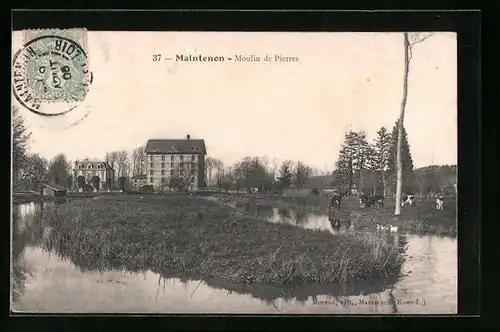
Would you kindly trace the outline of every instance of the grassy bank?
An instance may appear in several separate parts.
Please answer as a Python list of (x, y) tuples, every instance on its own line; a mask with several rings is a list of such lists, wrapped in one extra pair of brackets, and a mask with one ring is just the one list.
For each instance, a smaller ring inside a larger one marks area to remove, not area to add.
[(146, 269), (153, 269), (165, 275), (183, 275), (190, 278), (212, 278), (234, 283), (265, 283), (270, 284), (293, 283), (325, 283), (341, 281), (365, 280), (398, 274), (403, 260), (394, 247), (382, 239), (371, 241), (339, 235), (333, 236), (325, 231), (312, 231), (285, 224), (273, 224), (246, 216), (239, 216), (229, 207), (195, 196), (146, 197), (142, 198), (135, 196), (100, 197), (96, 200), (79, 200), (44, 210), (43, 218), (54, 227), (45, 244), (47, 250), (55, 249), (59, 254), (68, 257), (82, 267), (92, 269), (103, 269), (121, 267), (134, 271)]
[[(387, 199), (384, 208), (379, 209), (371, 207), (367, 208), (361, 208), (357, 199), (352, 197), (343, 199), (342, 206), (350, 211), (352, 220), (356, 225), (357, 229), (364, 228), (375, 229), (376, 224), (397, 226), (400, 231), (433, 233), (431, 234), (456, 236), (457, 232), (457, 225), (456, 204), (454, 199), (449, 199), (445, 201), (445, 210), (439, 210), (435, 209), (435, 201), (427, 200), (418, 201), (416, 206), (411, 208), (409, 207), (402, 208), (400, 216), (394, 216), (394, 205), (395, 203), (393, 199)], [(272, 197), (220, 197), (219, 199), (227, 204), (233, 203), (236, 207), (248, 210), (249, 209), (269, 206), (281, 209), (299, 210), (309, 213), (318, 213), (327, 214), (329, 203), (329, 198), (321, 196), (306, 196), (292, 197), (274, 196)]]

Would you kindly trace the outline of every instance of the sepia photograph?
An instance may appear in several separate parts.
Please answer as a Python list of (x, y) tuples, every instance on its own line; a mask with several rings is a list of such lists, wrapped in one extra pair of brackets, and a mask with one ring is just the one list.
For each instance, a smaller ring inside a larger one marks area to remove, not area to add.
[(342, 315), (457, 314), (457, 241), (457, 34), (453, 32), (352, 32), (96, 31), (76, 26), (71, 29), (14, 30), (12, 34), (11, 297), (12, 313), (245, 314), (323, 314)]

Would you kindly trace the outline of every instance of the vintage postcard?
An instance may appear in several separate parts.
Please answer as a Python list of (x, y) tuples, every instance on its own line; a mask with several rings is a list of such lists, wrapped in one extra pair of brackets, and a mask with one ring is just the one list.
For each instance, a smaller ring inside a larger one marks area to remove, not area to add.
[(274, 314), (457, 314), (457, 34), (449, 32), (209, 32), (95, 31), (76, 26), (72, 29), (21, 30), (13, 32), (12, 59), (12, 236), (11, 311), (29, 313), (203, 313)]

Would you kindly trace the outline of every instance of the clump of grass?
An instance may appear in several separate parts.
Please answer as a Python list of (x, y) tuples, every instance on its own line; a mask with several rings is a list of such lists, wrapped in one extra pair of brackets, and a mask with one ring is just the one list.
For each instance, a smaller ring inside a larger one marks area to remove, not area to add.
[(34, 276), (31, 270), (27, 266), (23, 260), (19, 257), (14, 260), (12, 265), (11, 284), (11, 288), (12, 302), (16, 302), (25, 291), (26, 285), (26, 281), (28, 277), (32, 277)]
[[(236, 215), (230, 208), (202, 198), (190, 196), (150, 197), (142, 199), (130, 196), (77, 201), (55, 207), (42, 216), (53, 228), (45, 243), (46, 250), (55, 250), (63, 256), (69, 258), (78, 265), (88, 269), (123, 268), (130, 270), (152, 269), (189, 276), (201, 276), (205, 278), (214, 278), (234, 283), (264, 283), (268, 284), (299, 283), (328, 283), (342, 281), (366, 280), (398, 273), (402, 263), (401, 259), (389, 245), (384, 246), (354, 237), (339, 235), (333, 236), (326, 231), (312, 231), (285, 224), (273, 224), (244, 215)], [(376, 248), (377, 255), (372, 254)]]

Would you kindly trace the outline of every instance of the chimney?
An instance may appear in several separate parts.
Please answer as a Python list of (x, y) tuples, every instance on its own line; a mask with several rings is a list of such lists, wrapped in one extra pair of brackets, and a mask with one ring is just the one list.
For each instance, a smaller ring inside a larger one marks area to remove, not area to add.
[(190, 141), (190, 135), (188, 133), (186, 137), (188, 141), (189, 139)]

